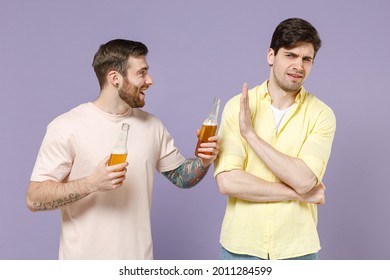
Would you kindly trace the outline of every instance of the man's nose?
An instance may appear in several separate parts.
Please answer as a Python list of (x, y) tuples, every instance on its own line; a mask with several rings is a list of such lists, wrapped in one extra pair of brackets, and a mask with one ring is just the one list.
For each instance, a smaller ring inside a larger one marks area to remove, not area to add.
[(153, 82), (152, 78), (150, 74), (148, 74), (146, 78), (146, 82), (148, 85), (152, 85), (153, 83)]
[(294, 64), (294, 68), (299, 71), (302, 71), (303, 69), (304, 62), (303, 59), (304, 58), (298, 57), (295, 62)]

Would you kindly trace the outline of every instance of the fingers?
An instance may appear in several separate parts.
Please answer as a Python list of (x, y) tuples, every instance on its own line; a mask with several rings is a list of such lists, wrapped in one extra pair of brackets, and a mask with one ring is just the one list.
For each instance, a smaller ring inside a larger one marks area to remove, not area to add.
[(216, 135), (215, 136), (209, 137), (208, 140), (210, 142), (218, 142), (220, 140), (220, 136)]
[(245, 96), (249, 95), (248, 94), (248, 86), (246, 82), (244, 82), (242, 89), (242, 94)]
[(323, 182), (321, 182), (317, 184), (319, 185), (316, 186), (316, 188), (320, 188), (324, 190), (325, 192), (326, 188)]
[(99, 163), (95, 171), (89, 178), (91, 184), (91, 188), (95, 191), (107, 191), (118, 188), (123, 185), (127, 171), (128, 162), (121, 163), (109, 166), (108, 163), (110, 157), (108, 156), (101, 161)]
[(120, 163), (115, 165), (107, 166), (107, 171), (109, 172), (113, 172), (120, 171), (124, 169), (128, 166), (128, 162), (123, 162), (125, 163)]
[(325, 203), (325, 192), (326, 188), (324, 184), (321, 182), (321, 183), (323, 190), (323, 197), (320, 202), (319, 204), (322, 205), (326, 204)]
[(110, 166), (106, 166), (106, 169), (109, 180), (109, 184), (111, 189), (115, 189), (121, 187), (126, 177), (128, 162), (123, 162), (125, 163), (122, 163)]
[[(200, 147), (199, 152), (202, 148), (204, 151), (205, 152), (212, 152), (212, 150), (216, 150), (217, 154), (218, 152), (219, 146), (218, 141), (220, 140), (220, 136), (216, 135), (208, 138), (208, 142), (204, 142), (200, 144)], [(204, 149), (208, 148), (207, 149), (207, 150)]]
[(241, 109), (245, 109), (247, 107), (248, 99), (248, 86), (246, 82), (243, 85), (242, 90), (242, 94), (240, 99), (241, 103)]
[(127, 171), (127, 168), (121, 168), (120, 170), (118, 169), (113, 170), (109, 173), (109, 177), (112, 179), (120, 178), (126, 175)]
[(251, 117), (250, 113), (249, 102), (248, 89), (247, 82), (243, 84), (242, 92), (240, 100), (239, 122), (240, 128), (240, 134), (245, 138), (249, 137), (252, 132), (253, 134), (253, 129)]
[(318, 203), (316, 204), (320, 205), (324, 205), (325, 203), (325, 186), (322, 182), (318, 185), (317, 189), (318, 187), (318, 192), (320, 196), (320, 199)]
[(198, 151), (198, 157), (200, 157), (206, 159), (211, 159), (216, 158), (218, 154), (218, 150), (213, 148), (199, 148)]
[[(219, 146), (217, 142), (205, 142), (207, 143), (202, 143), (198, 149), (198, 157), (205, 159), (208, 159), (215, 160), (218, 154), (219, 150)], [(208, 138), (211, 139), (211, 138), (212, 137)]]
[(110, 155), (106, 156), (98, 165), (100, 166), (104, 166), (108, 165), (109, 160), (110, 156)]
[(324, 205), (325, 203), (325, 197), (322, 197), (317, 204), (320, 205)]
[[(122, 186), (125, 179), (126, 178), (127, 168), (123, 167), (125, 168), (117, 169), (116, 169), (110, 172), (108, 175), (110, 179), (110, 184), (112, 189), (115, 189)], [(113, 165), (117, 167), (128, 166), (123, 163), (124, 164), (119, 164), (115, 165)]]
[(116, 174), (111, 177), (113, 177), (111, 181), (112, 188), (114, 189), (119, 187), (122, 186), (126, 177), (125, 175), (127, 171), (126, 168), (125, 170), (117, 172), (113, 172), (112, 174)]

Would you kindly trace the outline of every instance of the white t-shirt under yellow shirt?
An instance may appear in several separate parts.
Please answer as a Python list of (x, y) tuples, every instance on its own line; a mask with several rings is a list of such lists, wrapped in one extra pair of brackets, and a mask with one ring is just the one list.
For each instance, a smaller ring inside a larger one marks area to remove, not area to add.
[(181, 165), (184, 161), (183, 157), (175, 146), (172, 138), (159, 119), (152, 115), (139, 109), (131, 109), (123, 115), (112, 115), (99, 110), (93, 103), (85, 103), (58, 117), (48, 125), (46, 134), (42, 143), (30, 181), (39, 181), (52, 180), (62, 182), (72, 181), (91, 175), (95, 170), (99, 162), (105, 157), (110, 154), (120, 132), (122, 123), (129, 123), (130, 127), (127, 146), (128, 152), (127, 160), (129, 164), (123, 186), (115, 190), (104, 192), (97, 192), (61, 208), (62, 220), (59, 255), (59, 259), (153, 259), (152, 241), (150, 219), (154, 171), (164, 172), (174, 169)]

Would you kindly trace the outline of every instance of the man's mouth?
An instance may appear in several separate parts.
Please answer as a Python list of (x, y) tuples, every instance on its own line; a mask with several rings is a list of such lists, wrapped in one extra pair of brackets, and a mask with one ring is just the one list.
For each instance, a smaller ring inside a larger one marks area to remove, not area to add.
[(140, 89), (139, 92), (140, 94), (145, 95), (145, 90), (146, 92), (147, 88), (142, 88), (144, 89)]
[(291, 78), (299, 79), (303, 78), (303, 75), (302, 74), (294, 73), (288, 73), (288, 76), (293, 77)]

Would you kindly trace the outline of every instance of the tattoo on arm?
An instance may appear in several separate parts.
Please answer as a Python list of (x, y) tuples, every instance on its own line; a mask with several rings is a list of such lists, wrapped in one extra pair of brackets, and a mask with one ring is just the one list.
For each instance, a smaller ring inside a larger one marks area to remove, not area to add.
[(50, 202), (37, 202), (33, 203), (33, 207), (38, 210), (40, 211), (58, 209), (56, 208), (60, 208), (66, 205), (76, 201), (86, 196), (87, 195), (81, 195), (76, 193), (72, 193), (68, 195), (70, 196), (65, 197), (62, 199), (55, 200)]
[(204, 167), (201, 160), (199, 158), (195, 159), (188, 159), (181, 165), (177, 168), (173, 170), (161, 173), (169, 179), (172, 183), (181, 188), (190, 188), (194, 186), (204, 177), (208, 170), (208, 167)]

